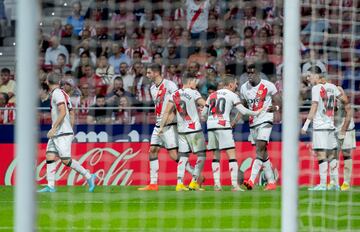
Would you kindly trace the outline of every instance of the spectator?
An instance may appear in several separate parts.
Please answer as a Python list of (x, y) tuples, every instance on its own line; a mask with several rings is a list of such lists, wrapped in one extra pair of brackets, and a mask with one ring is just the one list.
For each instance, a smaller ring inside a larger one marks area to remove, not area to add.
[(321, 9), (316, 11), (316, 17), (309, 22), (301, 32), (302, 38), (302, 42), (305, 44), (322, 44), (324, 41), (324, 34), (329, 32), (330, 28), (329, 20), (326, 17), (325, 19), (324, 10)]
[(199, 91), (204, 98), (206, 99), (208, 96), (208, 89), (217, 89), (218, 84), (221, 80), (220, 76), (219, 78), (214, 67), (208, 66), (206, 69), (206, 71), (205, 78), (200, 81), (202, 82), (199, 82)]
[(15, 104), (13, 103), (9, 103), (9, 98), (8, 94), (0, 91), (0, 108), (7, 108), (9, 109), (1, 110), (0, 111), (0, 124), (10, 124), (14, 123), (15, 119), (15, 110), (9, 108), (14, 108), (15, 106)]
[(267, 51), (262, 47), (257, 45), (255, 55), (255, 63), (261, 67), (261, 72), (265, 74), (269, 77), (273, 77), (274, 76), (276, 72), (276, 68), (274, 64), (273, 63), (269, 61)]
[(130, 102), (131, 105), (133, 101), (133, 95), (129, 92), (125, 90), (124, 91), (123, 81), (121, 77), (120, 76), (116, 76), (113, 81), (113, 83), (108, 90), (108, 92), (106, 96), (106, 101), (108, 105), (112, 105), (114, 106), (119, 105), (120, 98), (124, 96), (127, 97)]
[(124, 107), (130, 107), (130, 103), (129, 99), (125, 96), (122, 96), (119, 101), (119, 109), (115, 114), (115, 123), (126, 125), (131, 125), (135, 123), (135, 118), (134, 114), (135, 114), (134, 110), (128, 109), (124, 109)]
[(57, 59), (58, 57), (61, 53), (65, 55), (66, 59), (66, 64), (70, 63), (69, 62), (69, 54), (65, 46), (61, 45), (58, 37), (56, 36), (52, 36), (50, 39), (50, 41), (51, 47), (47, 48), (45, 55), (45, 64), (48, 65), (57, 65)]
[(84, 82), (85, 83), (80, 83), (80, 89), (81, 95), (77, 102), (73, 102), (73, 105), (75, 109), (78, 108), (80, 109), (76, 110), (78, 122), (81, 123), (86, 123), (88, 112), (89, 114), (89, 109), (88, 109), (91, 105), (95, 104), (95, 97), (94, 92), (92, 87), (90, 90), (89, 86), (90, 87), (88, 83)]
[(72, 70), (74, 73), (75, 77), (79, 79), (80, 78), (84, 76), (84, 68), (87, 66), (94, 68), (94, 64), (91, 59), (90, 56), (90, 52), (88, 51), (83, 51), (80, 56), (80, 58), (76, 58), (73, 63)]
[(208, 21), (210, 8), (212, 3), (208, 0), (186, 0), (185, 2), (186, 16), (187, 26), (188, 32), (189, 30), (191, 34), (191, 38), (196, 39), (200, 38), (201, 37), (205, 38), (206, 36), (206, 32), (208, 28)]
[(283, 61), (283, 47), (282, 43), (277, 43), (276, 45), (275, 43), (274, 54), (270, 54), (268, 57), (270, 62), (274, 63), (276, 66), (280, 65)]
[(103, 108), (108, 107), (110, 106), (106, 104), (105, 97), (105, 96), (100, 94), (96, 96), (96, 100), (94, 105), (90, 106), (96, 108), (94, 109), (90, 109), (87, 118), (87, 123), (90, 124), (106, 124), (111, 123), (112, 111), (113, 110), (105, 109)]
[(73, 33), (77, 36), (78, 36), (83, 27), (84, 23), (84, 16), (81, 15), (82, 6), (80, 1), (75, 1), (72, 5), (72, 16), (68, 16), (66, 23), (69, 24), (71, 24), (73, 27)]
[(246, 65), (245, 64), (245, 48), (240, 46), (235, 49), (235, 55), (234, 53), (235, 59), (233, 59), (231, 63), (227, 64), (225, 68), (226, 69), (226, 73), (228, 73), (238, 77), (243, 74), (246, 70), (245, 69)]
[(159, 32), (162, 30), (163, 22), (162, 24), (162, 19), (160, 15), (155, 13), (154, 12), (151, 8), (151, 5), (147, 5), (144, 10), (144, 14), (140, 17), (139, 26), (141, 28), (144, 30), (148, 30), (154, 32)]
[(119, 74), (120, 70), (120, 64), (123, 62), (127, 63), (130, 67), (131, 63), (131, 61), (129, 57), (125, 54), (123, 52), (123, 46), (117, 43), (113, 43), (112, 46), (112, 51), (113, 55), (109, 57), (109, 64), (113, 66), (115, 71), (115, 74)]
[(0, 79), (0, 92), (8, 94), (7, 95), (7, 99), (6, 104), (9, 103), (14, 103), (16, 102), (15, 95), (16, 89), (16, 85), (15, 81), (11, 79), (11, 74), (9, 69), (7, 68), (3, 68), (2, 70), (1, 68)]
[(57, 18), (58, 19), (54, 19), (52, 23), (52, 27), (53, 27), (51, 32), (50, 35), (53, 36), (58, 36), (56, 37), (60, 38), (62, 37), (64, 32), (61, 20)]
[(115, 71), (113, 66), (108, 63), (108, 59), (106, 55), (104, 54), (102, 54), (99, 58), (99, 60), (96, 71), (96, 75), (100, 76), (107, 84), (110, 84), (115, 74)]
[(123, 25), (131, 31), (128, 32), (133, 33), (133, 28), (136, 27), (136, 20), (135, 16), (132, 12), (132, 4), (130, 3), (131, 4), (124, 2), (120, 2), (119, 4), (119, 8), (116, 10), (112, 16), (111, 21), (111, 29), (113, 29), (117, 27), (119, 25)]
[(67, 51), (71, 54), (76, 49), (74, 49), (78, 42), (79, 37), (78, 35), (74, 35), (73, 30), (73, 26), (70, 24), (65, 24), (62, 37), (61, 38), (61, 44), (62, 44), (66, 47)]
[(164, 52), (165, 55), (163, 56), (167, 59), (167, 63), (170, 64), (178, 64), (180, 61), (180, 57), (177, 50), (176, 44), (172, 42), (170, 42), (166, 48), (166, 50)]
[(121, 78), (123, 82), (123, 87), (125, 91), (130, 92), (133, 90), (134, 84), (134, 74), (131, 74), (129, 71), (129, 67), (127, 63), (125, 62), (124, 62), (120, 64), (120, 73), (119, 73)]
[(189, 57), (187, 61), (188, 66), (190, 63), (195, 62), (199, 64), (202, 70), (202, 68), (204, 68), (205, 63), (206, 65), (208, 55), (207, 55), (204, 42), (201, 40), (197, 40), (196, 43), (195, 48), (195, 52), (189, 56)]
[(57, 65), (54, 65), (54, 68), (60, 70), (61, 75), (62, 74), (65, 74), (66, 72), (71, 71), (71, 70), (67, 64), (66, 63), (66, 58), (65, 54), (61, 53), (60, 53), (57, 58)]
[(44, 55), (46, 51), (49, 47), (50, 46), (49, 39), (43, 32), (42, 28), (39, 29), (39, 34), (38, 38), (39, 38), (38, 42), (39, 50), (40, 53), (44, 53)]
[(113, 34), (112, 35), (112, 39), (123, 46), (125, 50), (126, 49), (128, 48), (128, 36), (127, 29), (125, 23), (119, 23), (121, 24), (117, 24), (114, 28)]
[(283, 38), (282, 25), (278, 24), (274, 24), (272, 27), (272, 31), (273, 35), (272, 34), (271, 42), (274, 44), (283, 43)]
[(135, 76), (134, 83), (134, 89), (133, 93), (135, 96), (136, 102), (135, 104), (140, 106), (145, 105), (151, 105), (152, 101), (150, 93), (150, 87), (151, 83), (149, 79), (145, 76), (145, 69), (144, 64), (140, 63), (135, 63), (133, 67)]
[(167, 67), (166, 72), (164, 76), (164, 78), (165, 78), (172, 81), (180, 88), (182, 88), (182, 84), (181, 71), (179, 71), (177, 65), (173, 63), (170, 63)]
[(79, 83), (83, 84), (84, 83), (88, 83), (90, 87), (95, 89), (95, 95), (101, 94), (104, 95), (107, 93), (108, 83), (103, 78), (99, 76), (94, 73), (94, 69), (89, 65), (85, 65), (84, 68), (84, 76), (81, 78), (80, 79)]
[(50, 107), (51, 103), (49, 95), (49, 88), (47, 84), (43, 83), (41, 83), (39, 93), (39, 101), (38, 106), (42, 108), (44, 108), (39, 110), (39, 115), (40, 123), (50, 124), (51, 122), (51, 118)]
[(93, 1), (92, 0), (85, 14), (85, 19), (90, 19), (94, 21), (105, 21), (109, 20), (109, 14), (108, 1), (106, 0), (95, 0), (95, 2)]

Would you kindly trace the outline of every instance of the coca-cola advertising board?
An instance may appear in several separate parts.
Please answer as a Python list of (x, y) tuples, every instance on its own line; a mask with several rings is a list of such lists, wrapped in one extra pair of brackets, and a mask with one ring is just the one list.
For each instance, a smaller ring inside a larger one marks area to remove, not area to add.
[[(99, 185), (143, 185), (149, 183), (149, 161), (148, 157), (149, 143), (143, 142), (113, 142), (111, 143), (73, 143), (72, 148), (73, 158), (78, 160), (86, 168), (98, 176), (96, 183)], [(300, 143), (299, 168), (300, 173), (299, 182), (302, 185), (312, 185), (319, 182), (318, 173), (318, 165), (309, 143)], [(14, 157), (15, 144), (0, 144), (1, 157), (0, 168), (0, 185), (15, 185), (16, 160)], [(236, 142), (236, 152), (240, 170), (239, 174), (245, 178), (249, 178), (252, 162), (255, 157), (255, 148), (248, 142)], [(160, 167), (159, 174), (159, 185), (176, 185), (176, 162), (170, 159), (166, 150), (161, 149), (159, 156)], [(56, 175), (57, 185), (82, 185), (86, 182), (84, 178), (71, 169), (58, 162)], [(278, 177), (278, 183), (281, 184), (281, 165), (287, 165), (281, 163), (281, 142), (270, 142), (268, 148), (275, 175)], [(46, 184), (46, 169), (45, 154), (46, 144), (43, 143), (38, 145), (39, 149), (35, 174), (39, 184)], [(223, 185), (230, 185), (230, 176), (226, 154), (222, 154), (221, 167), (221, 181)], [(213, 181), (211, 168), (212, 154), (208, 152), (203, 174), (206, 178), (205, 185), (212, 185)], [(360, 150), (358, 145), (353, 154), (353, 170), (360, 170)], [(358, 171), (353, 171), (352, 182), (353, 185), (360, 185), (360, 175)], [(340, 172), (340, 179), (342, 180), (343, 163), (341, 159)], [(194, 164), (196, 160), (196, 156), (192, 155), (189, 163)], [(185, 183), (189, 182), (191, 178), (190, 174), (186, 174)]]

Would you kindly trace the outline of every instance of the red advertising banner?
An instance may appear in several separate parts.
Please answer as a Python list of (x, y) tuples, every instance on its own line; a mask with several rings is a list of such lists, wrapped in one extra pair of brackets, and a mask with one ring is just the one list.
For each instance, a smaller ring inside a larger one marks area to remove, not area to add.
[[(98, 176), (97, 185), (143, 185), (149, 183), (149, 164), (148, 157), (149, 143), (133, 143), (125, 142), (123, 143), (74, 143), (72, 146), (73, 158), (78, 160), (86, 168)], [(299, 183), (302, 185), (312, 185), (319, 183), (318, 172), (318, 165), (309, 143), (300, 143), (299, 171), (300, 171)], [(0, 144), (0, 185), (14, 185), (15, 176), (16, 159), (14, 159), (14, 144)], [(176, 185), (176, 162), (170, 159), (166, 150), (162, 149), (159, 155), (160, 168), (159, 173), (159, 185)], [(249, 178), (252, 162), (255, 157), (255, 149), (249, 142), (236, 142), (237, 157), (240, 169), (244, 174), (244, 178)], [(56, 180), (56, 185), (84, 185), (86, 180), (71, 169), (63, 165), (58, 161)], [(277, 183), (281, 184), (281, 165), (286, 165), (281, 163), (281, 142), (271, 142), (268, 147), (268, 151), (275, 173), (279, 178)], [(39, 152), (38, 161), (36, 169), (36, 177), (39, 184), (46, 184), (46, 171), (45, 154), (46, 144), (39, 144)], [(352, 185), (360, 185), (360, 174), (357, 174), (360, 169), (360, 152), (359, 143), (353, 154), (353, 166)], [(230, 185), (230, 177), (226, 153), (222, 154), (221, 169), (221, 180), (223, 185)], [(208, 152), (203, 174), (206, 178), (205, 185), (212, 185), (213, 181), (211, 168), (212, 154)], [(340, 179), (342, 182), (343, 164), (342, 159), (340, 159)], [(194, 164), (196, 160), (196, 156), (192, 155), (189, 163)], [(186, 174), (185, 183), (189, 183), (191, 178), (190, 174)]]

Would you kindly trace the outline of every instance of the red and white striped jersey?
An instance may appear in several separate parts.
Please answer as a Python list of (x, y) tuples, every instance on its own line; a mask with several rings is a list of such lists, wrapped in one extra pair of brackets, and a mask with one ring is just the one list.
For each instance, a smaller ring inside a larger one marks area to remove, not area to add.
[(156, 126), (160, 126), (160, 123), (164, 113), (166, 106), (166, 105), (170, 98), (172, 93), (174, 93), (178, 88), (175, 83), (169, 80), (165, 79), (164, 78), (158, 86), (155, 85), (155, 84), (151, 86), (150, 93), (155, 105), (156, 122)]
[(201, 98), (201, 94), (197, 91), (189, 88), (181, 89), (176, 91), (171, 95), (171, 99), (169, 101), (175, 104), (177, 120), (178, 128), (178, 132), (183, 133), (192, 132), (201, 130), (201, 126), (200, 119), (198, 113), (196, 101)]
[(230, 117), (231, 110), (237, 105), (240, 104), (240, 99), (238, 95), (231, 91), (227, 89), (221, 89), (211, 93), (206, 102), (206, 106), (208, 107), (207, 129), (222, 129), (231, 128)]
[(70, 98), (64, 91), (59, 88), (55, 88), (51, 93), (50, 102), (51, 100), (51, 112), (52, 124), (53, 126), (59, 116), (58, 106), (62, 104), (65, 104), (66, 109), (66, 113), (65, 117), (63, 121), (59, 126), (57, 130), (55, 135), (58, 135), (66, 133), (73, 133), (72, 125), (71, 124), (69, 110), (72, 109), (72, 104), (70, 100)]
[[(258, 85), (254, 87), (248, 81), (244, 83), (241, 87), (240, 94), (241, 99), (245, 100), (249, 109), (253, 111), (266, 107), (272, 106), (272, 97), (278, 92), (274, 84), (266, 80), (262, 79)], [(269, 122), (272, 123), (274, 118), (274, 114), (264, 110), (257, 116), (250, 116), (249, 121), (250, 127), (256, 126), (261, 124), (265, 122)]]
[(0, 124), (5, 124), (14, 123), (15, 121), (15, 117), (16, 115), (15, 110), (15, 103), (9, 103), (4, 106), (7, 108), (14, 108), (14, 109), (12, 109), (0, 110)]

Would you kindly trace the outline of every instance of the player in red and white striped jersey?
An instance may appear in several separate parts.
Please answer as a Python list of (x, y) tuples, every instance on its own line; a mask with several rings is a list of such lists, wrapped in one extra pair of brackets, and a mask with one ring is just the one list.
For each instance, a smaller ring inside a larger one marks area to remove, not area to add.
[(250, 130), (249, 141), (256, 146), (256, 158), (253, 163), (250, 179), (243, 183), (249, 191), (252, 189), (256, 178), (261, 168), (264, 168), (265, 173), (268, 183), (265, 190), (276, 190), (276, 185), (273, 172), (272, 167), (267, 150), (267, 145), (269, 141), (273, 123), (274, 115), (273, 111), (279, 110), (280, 100), (277, 90), (274, 84), (268, 81), (261, 79), (257, 70), (254, 64), (247, 65), (248, 81), (241, 86), (240, 94), (244, 105), (246, 105), (252, 110), (257, 110), (261, 107), (267, 109), (263, 111), (257, 116), (250, 116), (249, 118)]
[(203, 112), (203, 116), (207, 118), (208, 142), (208, 150), (215, 151), (215, 155), (216, 159), (214, 159), (212, 164), (215, 186), (215, 191), (221, 190), (220, 179), (219, 151), (225, 150), (229, 159), (229, 168), (231, 175), (231, 179), (233, 191), (241, 191), (238, 185), (237, 179), (238, 171), (238, 165), (235, 152), (235, 142), (234, 142), (230, 119), (231, 110), (235, 108), (242, 114), (257, 116), (262, 110), (262, 108), (256, 109), (256, 111), (252, 111), (246, 108), (242, 105), (238, 95), (233, 92), (237, 89), (237, 81), (233, 76), (229, 75), (224, 80), (225, 88), (218, 90), (210, 95), (207, 100)]
[(47, 134), (48, 142), (46, 152), (46, 159), (47, 169), (46, 173), (48, 184), (45, 188), (38, 191), (41, 192), (55, 192), (55, 185), (56, 163), (55, 161), (56, 157), (60, 157), (62, 163), (71, 168), (86, 178), (89, 185), (89, 192), (94, 192), (96, 175), (92, 175), (76, 160), (71, 158), (71, 144), (74, 137), (74, 133), (72, 128), (74, 123), (74, 115), (70, 98), (64, 91), (59, 88), (61, 78), (61, 75), (57, 73), (50, 73), (47, 78), (48, 85), (51, 92), (51, 106), (50, 104), (51, 109), (52, 127)]
[(335, 129), (334, 119), (336, 100), (338, 99), (345, 105), (345, 119), (338, 136), (342, 140), (343, 140), (350, 123), (351, 117), (351, 112), (350, 105), (346, 96), (334, 85), (330, 83), (326, 83), (321, 69), (316, 65), (313, 70), (310, 71), (310, 75), (308, 75), (307, 80), (313, 85), (312, 90), (312, 105), (306, 121), (301, 131), (302, 134), (306, 134), (309, 125), (313, 120), (313, 130), (312, 137), (313, 149), (317, 156), (319, 164), (320, 184), (310, 188), (308, 190), (317, 191), (323, 191), (327, 190), (327, 181), (328, 165), (330, 168), (330, 181), (329, 190), (340, 190), (338, 175), (338, 163), (336, 150), (338, 146), (335, 134)]
[[(160, 123), (165, 111), (166, 105), (170, 98), (172, 93), (173, 93), (178, 89), (175, 83), (169, 80), (165, 79), (161, 76), (161, 65), (154, 63), (147, 68), (147, 77), (151, 79), (154, 83), (150, 90), (151, 91), (151, 95), (155, 104), (156, 124), (153, 131), (151, 138), (150, 145), (149, 157), (150, 161), (150, 184), (142, 188), (137, 189), (143, 191), (158, 191), (158, 184), (157, 186), (158, 179), (158, 172), (159, 168), (158, 153), (161, 147), (165, 147), (168, 151), (169, 154), (172, 159), (177, 161), (178, 139), (178, 134), (176, 126), (176, 120), (174, 115), (167, 121), (162, 134), (159, 134)], [(193, 167), (192, 169), (188, 163), (186, 166), (186, 170), (193, 174)]]
[(182, 78), (183, 88), (176, 91), (172, 94), (170, 99), (166, 106), (166, 109), (160, 124), (160, 129), (159, 134), (162, 131), (170, 113), (176, 111), (177, 123), (177, 127), (179, 135), (179, 161), (177, 169), (177, 181), (176, 191), (185, 191), (190, 190), (183, 184), (183, 180), (186, 164), (188, 161), (189, 153), (193, 153), (198, 156), (192, 180), (188, 187), (192, 190), (201, 190), (198, 180), (201, 176), (201, 172), (203, 168), (206, 156), (206, 151), (205, 138), (202, 129), (198, 112), (198, 106), (203, 107), (205, 106), (205, 101), (201, 96), (201, 94), (195, 89), (199, 80), (194, 77), (186, 76)]

